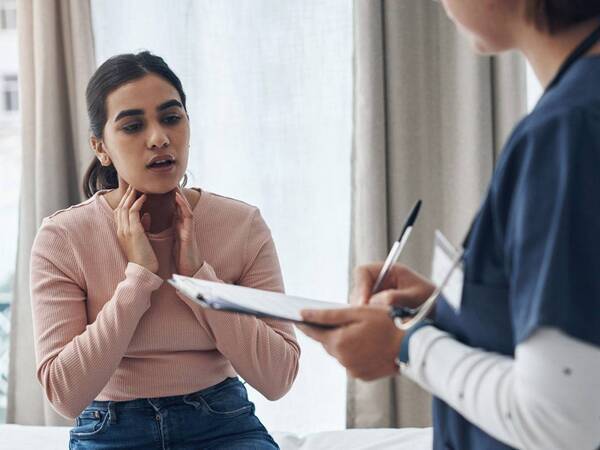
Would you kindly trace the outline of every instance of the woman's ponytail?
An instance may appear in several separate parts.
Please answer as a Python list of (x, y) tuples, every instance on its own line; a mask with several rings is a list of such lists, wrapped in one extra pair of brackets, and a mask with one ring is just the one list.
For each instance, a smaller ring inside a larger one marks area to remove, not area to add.
[(88, 168), (83, 179), (83, 191), (86, 198), (90, 198), (97, 192), (100, 190), (109, 189), (114, 189), (118, 187), (118, 175), (116, 170), (112, 164), (109, 166), (102, 166), (98, 159), (94, 158), (94, 159)]

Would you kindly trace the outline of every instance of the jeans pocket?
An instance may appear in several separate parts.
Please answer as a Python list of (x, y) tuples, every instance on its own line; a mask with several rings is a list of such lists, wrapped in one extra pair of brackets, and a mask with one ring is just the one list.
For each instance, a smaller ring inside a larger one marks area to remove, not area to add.
[(254, 412), (254, 404), (248, 400), (246, 389), (240, 382), (228, 384), (217, 390), (206, 392), (200, 391), (189, 395), (184, 398), (184, 403), (192, 405), (197, 409), (201, 408), (207, 411), (211, 416), (222, 418), (231, 418)]
[(105, 431), (109, 425), (109, 420), (110, 412), (106, 411), (94, 409), (86, 409), (76, 418), (76, 426), (70, 430), (71, 437), (78, 439), (83, 439), (93, 437)]

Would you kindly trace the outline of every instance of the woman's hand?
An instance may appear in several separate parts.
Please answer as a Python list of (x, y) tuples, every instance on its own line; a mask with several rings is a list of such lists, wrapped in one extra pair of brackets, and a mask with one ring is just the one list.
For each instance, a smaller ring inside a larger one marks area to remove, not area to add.
[[(144, 267), (153, 273), (157, 273), (159, 268), (158, 260), (150, 243), (145, 233), (145, 228), (140, 217), (140, 210), (146, 199), (146, 194), (141, 195), (136, 201), (136, 195), (137, 191), (130, 185), (121, 199), (113, 214), (117, 225), (117, 235), (119, 243), (126, 256), (128, 261)], [(148, 217), (144, 217), (144, 222), (147, 222)]]
[(354, 286), (351, 295), (351, 303), (357, 305), (367, 305), (365, 304), (415, 308), (419, 306), (433, 293), (435, 286), (428, 280), (405, 266), (398, 264), (393, 265), (387, 275), (379, 292), (371, 297), (371, 291), (384, 263), (375, 263), (357, 267), (354, 271)]
[(175, 242), (173, 248), (177, 272), (182, 275), (188, 276), (192, 276), (199, 270), (204, 261), (200, 258), (197, 241), (194, 234), (193, 213), (191, 206), (183, 194), (182, 190), (178, 188), (175, 193), (176, 209), (174, 219), (174, 225), (176, 233)]

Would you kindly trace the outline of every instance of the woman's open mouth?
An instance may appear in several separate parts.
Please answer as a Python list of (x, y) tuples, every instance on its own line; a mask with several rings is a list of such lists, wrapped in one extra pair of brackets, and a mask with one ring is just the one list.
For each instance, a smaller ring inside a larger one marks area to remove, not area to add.
[(167, 172), (173, 170), (175, 166), (175, 160), (169, 157), (164, 158), (157, 158), (150, 163), (146, 166), (149, 170), (157, 172)]

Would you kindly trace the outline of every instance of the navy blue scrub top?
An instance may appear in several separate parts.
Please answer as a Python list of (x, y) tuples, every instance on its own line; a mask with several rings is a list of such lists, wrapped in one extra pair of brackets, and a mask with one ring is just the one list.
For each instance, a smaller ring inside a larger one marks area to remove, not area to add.
[[(543, 97), (532, 113), (517, 126), (504, 149), (493, 176), (487, 196), (475, 220), (465, 248), (465, 278), (460, 312), (456, 313), (443, 299), (437, 303), (435, 320), (436, 326), (451, 333), (460, 341), (470, 346), (513, 357), (516, 347), (541, 327), (553, 327), (584, 342), (600, 346), (600, 57), (593, 56), (578, 60), (554, 88)], [(441, 400), (434, 398), (434, 449), (510, 449), (466, 420)]]

